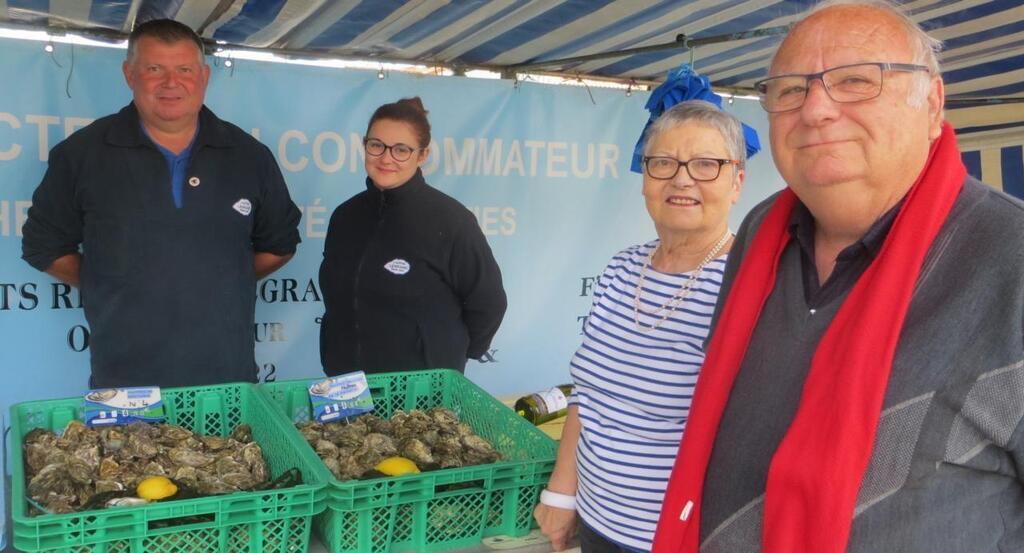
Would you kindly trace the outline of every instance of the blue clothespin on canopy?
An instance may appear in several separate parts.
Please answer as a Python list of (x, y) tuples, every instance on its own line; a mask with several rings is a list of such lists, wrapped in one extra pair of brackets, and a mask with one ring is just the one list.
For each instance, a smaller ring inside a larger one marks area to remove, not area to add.
[[(695, 72), (690, 65), (685, 63), (669, 73), (665, 81), (652, 92), (645, 107), (650, 112), (650, 116), (636, 144), (632, 158), (631, 171), (642, 174), (642, 155), (646, 132), (649, 126), (668, 109), (679, 102), (696, 99), (708, 101), (722, 108), (722, 98), (712, 91), (708, 78)], [(761, 148), (757, 132), (750, 126), (742, 124), (746, 147), (746, 155), (748, 159), (757, 153)]]

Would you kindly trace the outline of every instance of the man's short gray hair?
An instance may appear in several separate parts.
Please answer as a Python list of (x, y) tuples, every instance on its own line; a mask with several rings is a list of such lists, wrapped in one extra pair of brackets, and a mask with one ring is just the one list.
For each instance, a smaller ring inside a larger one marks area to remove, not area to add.
[(199, 54), (199, 60), (201, 64), (205, 63), (204, 54), (204, 45), (202, 40), (196, 32), (186, 25), (171, 19), (157, 19), (138, 24), (129, 35), (126, 59), (129, 64), (133, 63), (136, 55), (138, 41), (144, 37), (152, 37), (166, 44), (171, 44), (181, 41), (189, 41), (197, 47)]
[(742, 168), (745, 164), (746, 156), (746, 146), (741, 123), (732, 115), (722, 110), (710, 102), (702, 100), (688, 100), (679, 103), (666, 110), (646, 131), (644, 137), (644, 155), (648, 154), (656, 137), (665, 132), (688, 123), (695, 123), (715, 129), (721, 134), (732, 159), (739, 161)]

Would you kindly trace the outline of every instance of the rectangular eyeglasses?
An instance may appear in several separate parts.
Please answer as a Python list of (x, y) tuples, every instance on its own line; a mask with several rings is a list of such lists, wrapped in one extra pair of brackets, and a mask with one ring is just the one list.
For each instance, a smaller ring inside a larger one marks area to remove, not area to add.
[(810, 74), (783, 75), (761, 80), (754, 85), (758, 92), (761, 105), (769, 113), (785, 112), (800, 108), (804, 102), (813, 80), (821, 80), (825, 91), (832, 100), (839, 103), (851, 103), (869, 100), (879, 96), (882, 90), (884, 71), (908, 72), (929, 71), (928, 67), (922, 65), (898, 63), (872, 62), (847, 65), (831, 68), (821, 72)]

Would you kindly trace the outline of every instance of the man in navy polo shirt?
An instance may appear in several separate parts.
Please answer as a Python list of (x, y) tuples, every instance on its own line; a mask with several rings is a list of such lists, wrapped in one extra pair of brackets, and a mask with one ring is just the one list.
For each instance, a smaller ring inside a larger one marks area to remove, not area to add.
[(115, 114), (97, 120), (53, 148), (45, 176), (35, 192), (23, 233), (23, 258), (34, 267), (82, 290), (84, 308), (91, 334), (91, 387), (147, 385), (177, 386), (257, 380), (253, 330), (256, 281), (287, 263), (299, 241), (297, 226), (300, 216), (270, 150), (237, 127), (219, 119), (202, 104), (211, 71), (204, 58), (202, 41), (190, 28), (172, 20), (153, 20), (137, 26), (131, 35), (123, 72), (134, 101)]

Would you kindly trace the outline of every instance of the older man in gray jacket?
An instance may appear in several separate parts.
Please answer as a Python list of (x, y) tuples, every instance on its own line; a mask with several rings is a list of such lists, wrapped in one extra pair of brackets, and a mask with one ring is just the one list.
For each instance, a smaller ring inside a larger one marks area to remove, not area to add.
[(753, 210), (741, 227), (727, 268), (719, 310), (673, 478), (668, 490), (653, 551), (875, 553), (1024, 552), (1024, 245), (1024, 204), (966, 176), (951, 126), (943, 121), (944, 90), (935, 55), (937, 43), (896, 9), (878, 2), (833, 2), (815, 9), (792, 29), (773, 59), (768, 78), (758, 84), (762, 105), (769, 113), (772, 154), (789, 187)]

